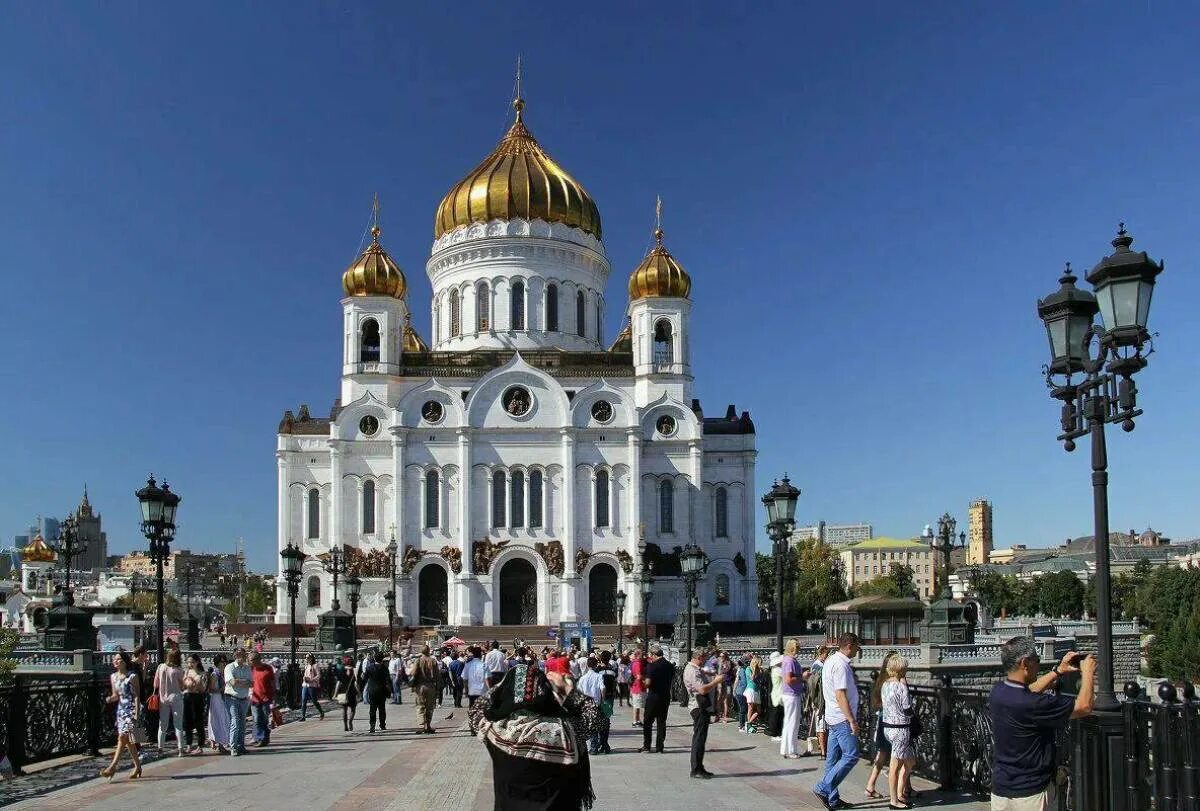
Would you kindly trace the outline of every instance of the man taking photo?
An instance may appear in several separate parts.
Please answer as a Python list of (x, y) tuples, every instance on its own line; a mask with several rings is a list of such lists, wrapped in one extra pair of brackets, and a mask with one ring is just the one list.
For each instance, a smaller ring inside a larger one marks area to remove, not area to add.
[[(1007, 676), (992, 689), (988, 702), (994, 736), (991, 811), (1050, 811), (1057, 808), (1058, 785), (1055, 777), (1057, 762), (1055, 735), (1072, 720), (1092, 713), (1097, 662), (1094, 656), (1070, 652), (1049, 672), (1039, 677), (1040, 661), (1033, 638), (1017, 637), (1002, 645), (1001, 660)], [(1060, 695), (1057, 690), (1061, 677), (1073, 672), (1081, 672), (1078, 696)]]

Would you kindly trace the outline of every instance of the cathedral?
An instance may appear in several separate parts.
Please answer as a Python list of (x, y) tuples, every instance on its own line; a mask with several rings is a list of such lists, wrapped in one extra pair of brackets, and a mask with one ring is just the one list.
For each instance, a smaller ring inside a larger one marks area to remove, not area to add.
[[(586, 190), (544, 151), (524, 122), (524, 101), (517, 95), (513, 124), (490, 154), (447, 192), (435, 211), (432, 251), (425, 268), (433, 290), (429, 341), (416, 333), (407, 302), (409, 279), (384, 248), (377, 213), (371, 243), (343, 274), (341, 392), (327, 417), (314, 416), (306, 406), (284, 413), (277, 435), (278, 549), (294, 542), (306, 555), (296, 612), (298, 620), (312, 624), (332, 606), (332, 577), (323, 565), (333, 544), (344, 547), (346, 563), (363, 581), (359, 625), (386, 625), (385, 593), (392, 588), (388, 543), (396, 543), (396, 612), (402, 625), (555, 625), (560, 622), (617, 623), (616, 593), (628, 595), (622, 620), (628, 625), (642, 621), (640, 575), (648, 566), (655, 580), (648, 621), (673, 622), (685, 605), (678, 550), (694, 542), (711, 561), (697, 591), (697, 605), (717, 622), (759, 619), (755, 566), (755, 432), (749, 413), (731, 406), (707, 417), (693, 395), (691, 298), (691, 278), (667, 247), (661, 225), (653, 231), (654, 245), (629, 276), (625, 328), (607, 345), (602, 334), (609, 269), (597, 205)], [(291, 619), (280, 567), (278, 622)], [(343, 577), (338, 598), (348, 610)]]

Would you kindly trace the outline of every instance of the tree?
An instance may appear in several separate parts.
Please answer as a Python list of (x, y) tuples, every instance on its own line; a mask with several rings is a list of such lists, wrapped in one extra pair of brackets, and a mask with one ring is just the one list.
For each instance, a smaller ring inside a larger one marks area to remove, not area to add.
[[(157, 614), (157, 597), (155, 592), (140, 591), (135, 595), (123, 595), (114, 601), (114, 606), (121, 607), (131, 607), (133, 611), (149, 615)], [(183, 608), (177, 599), (169, 594), (164, 594), (164, 617), (169, 622), (180, 622), (183, 617)]]
[(903, 596), (895, 579), (889, 575), (877, 575), (869, 581), (855, 585), (853, 591), (855, 597), (875, 596), (888, 597), (898, 597)]
[[(807, 620), (823, 617), (827, 606), (846, 598), (845, 578), (840, 558), (835, 550), (815, 539), (805, 539), (790, 547), (785, 569), (784, 618)], [(775, 556), (756, 553), (756, 568), (759, 586), (758, 596), (759, 602), (775, 608), (776, 564)]]
[(1017, 605), (1020, 586), (1016, 578), (1010, 575), (1003, 575), (995, 571), (977, 570), (972, 575), (969, 585), (969, 592), (983, 601), (990, 609), (994, 616), (1019, 613)]
[[(261, 575), (249, 575), (245, 581), (242, 605), (244, 614), (267, 614), (273, 609), (275, 596), (273, 589), (269, 588)], [(234, 618), (239, 618), (239, 600), (236, 594), (225, 605), (223, 609), (227, 616)]]
[(1044, 575), (1038, 578), (1037, 599), (1039, 610), (1048, 616), (1079, 618), (1083, 611), (1084, 586), (1073, 572), (1066, 570)]
[(16, 661), (11, 654), (20, 639), (20, 635), (16, 630), (9, 628), (0, 628), (0, 684), (8, 684), (12, 679), (12, 674), (16, 667)]

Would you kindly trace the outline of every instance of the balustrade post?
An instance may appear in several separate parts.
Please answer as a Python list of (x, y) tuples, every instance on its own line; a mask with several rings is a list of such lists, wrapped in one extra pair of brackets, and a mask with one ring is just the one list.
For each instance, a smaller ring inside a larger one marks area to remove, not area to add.
[(944, 791), (952, 791), (956, 783), (953, 743), (952, 718), (952, 676), (947, 672), (939, 676), (940, 683), (937, 689), (937, 733), (939, 788)]
[(1177, 696), (1173, 686), (1165, 682), (1159, 686), (1158, 693), (1162, 703), (1157, 707), (1155, 731), (1156, 747), (1155, 769), (1158, 780), (1157, 805), (1158, 811), (1175, 811), (1178, 806), (1178, 775), (1176, 767), (1177, 757), (1175, 737), (1172, 733), (1171, 718), (1175, 710), (1174, 703)]
[(99, 687), (99, 680), (95, 675), (89, 672), (84, 685), (85, 698), (87, 707), (86, 715), (88, 753), (94, 757), (101, 755), (99, 749), (104, 708)]
[(1184, 809), (1200, 809), (1200, 706), (1196, 701), (1195, 689), (1191, 682), (1186, 682), (1183, 687), (1182, 704), (1182, 738), (1184, 750), (1184, 759), (1181, 776), (1182, 780), (1181, 791)]
[(1140, 795), (1141, 791), (1140, 774), (1141, 759), (1144, 755), (1143, 740), (1143, 730), (1139, 729), (1140, 707), (1139, 698), (1140, 688), (1136, 682), (1127, 682), (1124, 688), (1125, 702), (1123, 707), (1124, 734), (1126, 743), (1124, 776), (1127, 808), (1132, 809), (1141, 808)]
[(28, 736), (27, 721), (28, 697), (28, 676), (15, 675), (9, 707), (9, 714), (7, 728), (8, 752), (14, 775), (24, 775), (23, 766), (27, 761), (25, 742)]

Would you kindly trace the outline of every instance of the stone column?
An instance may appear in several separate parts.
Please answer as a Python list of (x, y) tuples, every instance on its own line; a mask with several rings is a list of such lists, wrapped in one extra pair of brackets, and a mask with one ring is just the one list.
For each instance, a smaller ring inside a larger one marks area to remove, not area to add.
[(327, 545), (342, 542), (341, 512), (343, 489), (342, 491), (343, 473), (343, 457), (344, 451), (338, 440), (329, 440), (331, 482), (330, 487), (330, 502), (328, 512), (328, 526), (325, 540)]
[[(402, 428), (392, 428), (392, 477), (393, 481), (391, 527), (388, 529), (394, 532), (397, 546), (397, 569), (400, 569), (405, 550), (404, 503), (403, 474), (404, 470), (407, 432)], [(396, 590), (396, 611), (398, 620), (411, 615), (407, 611), (407, 584), (409, 579), (398, 572)]]
[[(277, 450), (277, 551), (281, 553), (289, 541), (288, 534), (288, 496), (287, 453), (282, 450)], [(282, 616), (282, 622), (290, 622), (291, 605), (287, 596), (286, 585), (283, 575), (283, 559), (277, 556), (276, 561), (278, 574), (277, 587), (277, 615)], [(299, 545), (303, 540), (297, 539)]]
[(563, 521), (563, 532), (561, 537), (564, 555), (564, 569), (562, 586), (561, 619), (568, 622), (578, 621), (577, 594), (578, 580), (574, 569), (576, 548), (575, 540), (576, 526), (575, 510), (576, 506), (575, 475), (575, 439), (569, 428), (563, 428), (561, 434), (562, 465), (564, 470), (562, 507)]
[[(697, 518), (703, 497), (703, 480), (702, 451), (699, 438), (689, 442), (689, 454), (690, 470), (689, 475), (692, 485), (688, 490), (688, 537), (703, 550), (708, 546), (699, 535)], [(698, 610), (709, 610), (706, 604), (707, 576), (697, 583), (696, 596), (699, 603)]]
[(628, 578), (641, 575), (638, 545), (641, 535), (641, 465), (642, 443), (641, 428), (638, 426), (627, 430), (627, 451), (630, 474), (629, 497), (625, 512), (629, 517), (627, 531), (627, 543), (626, 550), (632, 558), (634, 565), (632, 575), (624, 575), (626, 584), (624, 589), (627, 595), (625, 618), (625, 624), (629, 625), (640, 620), (642, 609), (642, 596), (640, 586), (637, 582)]
[(457, 592), (455, 625), (474, 625), (474, 617), (472, 598), (476, 579), (474, 575), (471, 548), (471, 469), (472, 461), (470, 432), (468, 428), (460, 428), (457, 433), (458, 437), (460, 477), (459, 510), (459, 544), (462, 568), (461, 572), (455, 579)]

